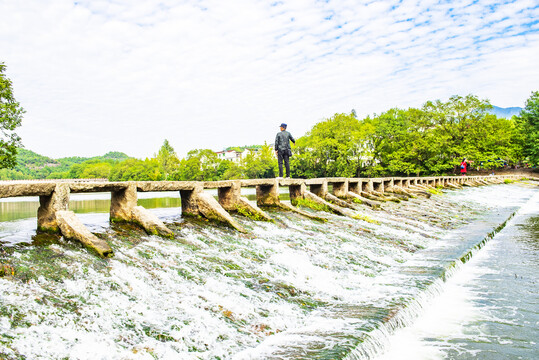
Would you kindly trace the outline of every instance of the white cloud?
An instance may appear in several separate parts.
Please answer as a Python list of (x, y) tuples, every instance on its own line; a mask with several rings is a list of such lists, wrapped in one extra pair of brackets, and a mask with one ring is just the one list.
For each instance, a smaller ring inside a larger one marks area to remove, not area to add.
[(392, 107), (420, 106), (426, 100), (473, 93), (499, 106), (521, 106), (532, 90), (537, 90), (539, 75), (535, 61), (539, 57), (538, 6), (527, 0), (499, 3), (486, 0), (436, 1), (329, 1), (299, 0), (276, 2), (241, 0), (164, 1), (150, 0), (136, 3), (122, 0), (0, 1), (0, 13), (6, 14), (0, 24), (0, 58), (7, 66), (7, 75), (12, 79), (16, 96), (27, 111), (19, 132), (28, 148), (50, 156), (97, 155), (110, 150), (119, 150), (138, 157), (152, 156), (166, 137), (181, 155), (194, 148), (220, 148), (226, 146), (272, 142), (278, 126), (284, 120), (295, 137), (300, 136), (316, 122), (337, 112), (348, 112), (354, 107), (360, 115), (382, 112)]

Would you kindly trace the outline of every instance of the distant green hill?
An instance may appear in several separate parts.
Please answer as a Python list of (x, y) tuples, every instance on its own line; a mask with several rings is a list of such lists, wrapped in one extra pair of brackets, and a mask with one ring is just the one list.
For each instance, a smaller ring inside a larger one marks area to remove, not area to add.
[(21, 148), (19, 147), (17, 157), (17, 166), (25, 166), (35, 168), (41, 168), (45, 166), (57, 166), (59, 165), (58, 161), (53, 159), (36, 153), (32, 151)]
[(129, 156), (122, 152), (114, 152), (112, 151), (107, 153), (101, 157), (100, 158), (107, 159), (120, 160), (118, 161), (124, 160), (130, 158)]
[(102, 156), (90, 157), (68, 157), (57, 159), (53, 159), (36, 153), (30, 150), (19, 148), (17, 156), (17, 165), (12, 169), (0, 169), (0, 180), (36, 179), (44, 179), (50, 177), (52, 174), (59, 178), (63, 173), (67, 173), (74, 164), (81, 164), (89, 161), (102, 162), (117, 162), (131, 158), (123, 152), (109, 152)]

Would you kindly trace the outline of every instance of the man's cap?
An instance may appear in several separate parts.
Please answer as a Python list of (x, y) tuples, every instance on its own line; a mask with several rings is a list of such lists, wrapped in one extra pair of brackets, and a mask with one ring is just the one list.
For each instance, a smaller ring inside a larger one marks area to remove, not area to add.
[(287, 128), (287, 124), (283, 123), (280, 125), (280, 127)]

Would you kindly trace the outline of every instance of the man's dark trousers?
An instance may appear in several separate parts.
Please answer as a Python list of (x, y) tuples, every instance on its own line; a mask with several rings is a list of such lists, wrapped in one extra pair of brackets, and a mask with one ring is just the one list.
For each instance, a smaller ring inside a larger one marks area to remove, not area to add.
[(279, 150), (278, 153), (279, 176), (279, 177), (283, 177), (283, 160), (286, 168), (286, 176), (290, 178), (290, 172), (289, 155), (288, 150)]

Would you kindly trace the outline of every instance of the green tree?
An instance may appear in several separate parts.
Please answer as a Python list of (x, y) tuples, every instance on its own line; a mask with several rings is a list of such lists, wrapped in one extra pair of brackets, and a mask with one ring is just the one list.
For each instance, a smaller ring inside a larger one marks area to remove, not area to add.
[(186, 158), (181, 160), (177, 169), (171, 177), (174, 180), (186, 180), (209, 181), (220, 180), (219, 173), (225, 171), (220, 166), (221, 161), (213, 151), (209, 149), (198, 149), (189, 151)]
[(371, 147), (369, 136), (374, 130), (370, 119), (359, 120), (352, 114), (335, 114), (334, 116), (316, 124), (306, 135), (298, 139), (294, 151), (294, 155), (291, 159), (291, 168), (293, 176), (309, 178), (316, 177), (339, 176), (353, 177), (358, 175), (364, 167), (370, 163), (372, 146)]
[(500, 159), (514, 161), (519, 157), (518, 147), (515, 143), (515, 121), (497, 117), (486, 112), (491, 106), (487, 100), (481, 100), (471, 94), (464, 97), (452, 96), (446, 103), (439, 100), (427, 102), (421, 109), (411, 108), (407, 110), (392, 109), (374, 118), (375, 130), (372, 139), (376, 164), (371, 170), (371, 175), (402, 175), (441, 174), (454, 171), (464, 157), (474, 161), (474, 166), (492, 167), (497, 165)]
[(390, 110), (378, 116), (373, 119), (375, 129), (371, 136), (373, 146), (374, 162), (373, 167), (366, 172), (370, 175), (405, 174), (419, 174), (423, 170), (422, 166), (421, 151), (424, 146), (420, 143), (421, 137), (425, 132), (420, 132), (419, 120), (423, 114), (417, 109), (402, 110), (398, 109), (390, 109)]
[(423, 107), (427, 117), (430, 119), (433, 126), (432, 130), (435, 135), (444, 137), (444, 145), (440, 147), (434, 155), (439, 158), (439, 163), (435, 170), (426, 163), (426, 170), (430, 172), (443, 170), (448, 171), (460, 164), (462, 158), (466, 157), (472, 160), (477, 159), (479, 155), (477, 148), (480, 143), (484, 141), (485, 137), (478, 137), (478, 130), (482, 130), (485, 118), (488, 115), (487, 110), (493, 108), (487, 100), (481, 100), (477, 97), (473, 95), (468, 95), (464, 97), (455, 95), (450, 97), (446, 103), (439, 100), (433, 101), (428, 101)]
[(16, 164), (17, 148), (21, 145), (19, 136), (15, 133), (15, 129), (21, 125), (22, 117), (24, 110), (16, 100), (13, 95), (11, 80), (4, 75), (6, 67), (3, 63), (0, 63), (0, 168), (13, 168)]
[(518, 161), (518, 147), (515, 140), (516, 129), (514, 120), (510, 120), (503, 118), (498, 118), (487, 111), (492, 108), (488, 100), (481, 100), (472, 94), (464, 97), (454, 95), (445, 103), (439, 101), (427, 103), (423, 108), (434, 124), (434, 131), (436, 138), (444, 138), (445, 146), (441, 146), (438, 155), (440, 159), (440, 165), (438, 169), (427, 166), (427, 170), (431, 172), (449, 171), (457, 167), (464, 157), (473, 161), (475, 166), (479, 167), (482, 163), (484, 167), (493, 167), (497, 164), (495, 160), (501, 159), (509, 161)]
[(170, 174), (179, 166), (180, 162), (174, 150), (166, 138), (164, 142), (156, 156), (156, 158), (159, 163), (161, 172), (164, 176), (164, 180), (167, 180)]
[(231, 167), (234, 163), (230, 161), (220, 161), (218, 166), (217, 169), (217, 173), (216, 175), (218, 179), (225, 179), (224, 175)]
[(525, 108), (522, 110), (517, 119), (518, 130), (524, 156), (528, 157), (529, 161), (534, 164), (539, 164), (539, 91), (534, 91), (526, 102)]
[(240, 164), (231, 161), (225, 160), (221, 163), (228, 163), (227, 168), (225, 172), (223, 174), (221, 178), (222, 179), (228, 180), (233, 179), (243, 179), (247, 178), (246, 174), (245, 173), (245, 168)]
[(47, 177), (47, 179), (65, 179), (69, 178), (69, 172), (51, 172)]
[(245, 156), (240, 165), (244, 168), (244, 173), (246, 178), (274, 178), (277, 173), (277, 160), (272, 149), (269, 145), (265, 144), (260, 150), (256, 152), (251, 152)]
[(84, 170), (84, 165), (80, 164), (73, 164), (70, 168), (68, 174), (68, 178), (74, 179), (81, 178), (81, 176)]
[(89, 178), (98, 179), (109, 179), (112, 167), (111, 163), (103, 162), (88, 164), (85, 168), (80, 175), (81, 178), (86, 179), (91, 179)]
[(111, 170), (109, 179), (112, 181), (156, 181), (163, 180), (163, 176), (160, 170), (160, 164), (156, 158), (142, 160), (130, 158), (114, 165)]

